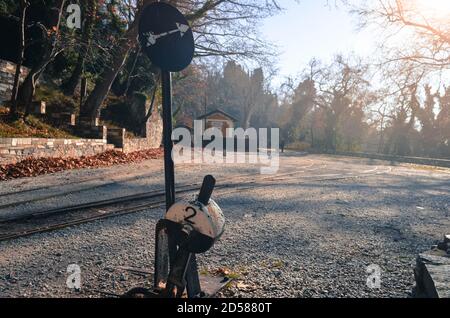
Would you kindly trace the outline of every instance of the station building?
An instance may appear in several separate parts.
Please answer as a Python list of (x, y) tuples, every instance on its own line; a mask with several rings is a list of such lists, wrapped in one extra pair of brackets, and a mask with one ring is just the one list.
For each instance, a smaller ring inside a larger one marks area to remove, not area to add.
[(202, 130), (204, 131), (207, 129), (215, 127), (221, 130), (224, 138), (232, 138), (232, 133), (226, 130), (229, 129), (234, 129), (238, 120), (234, 117), (219, 109), (210, 112), (197, 118), (197, 120), (202, 120)]

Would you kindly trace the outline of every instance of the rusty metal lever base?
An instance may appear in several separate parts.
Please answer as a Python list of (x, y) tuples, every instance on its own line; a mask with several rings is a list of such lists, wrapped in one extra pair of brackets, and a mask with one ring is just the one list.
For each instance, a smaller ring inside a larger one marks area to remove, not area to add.
[[(232, 281), (230, 278), (226, 277), (215, 276), (205, 275), (200, 275), (200, 281), (202, 288), (202, 292), (195, 298), (215, 298), (220, 291)], [(137, 287), (139, 288), (134, 288), (129, 291), (120, 297), (124, 298), (166, 298), (163, 294), (163, 290), (153, 290)], [(133, 272), (147, 273), (148, 272), (137, 270), (133, 270)]]

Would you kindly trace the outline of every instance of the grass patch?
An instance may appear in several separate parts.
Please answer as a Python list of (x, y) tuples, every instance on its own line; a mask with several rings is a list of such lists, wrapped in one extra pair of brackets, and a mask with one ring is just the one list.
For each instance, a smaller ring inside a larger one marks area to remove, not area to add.
[(0, 107), (0, 138), (23, 138), (27, 137), (44, 138), (78, 138), (68, 132), (54, 127), (31, 115), (25, 120), (21, 119), (12, 119), (8, 117), (7, 111), (4, 107)]
[(202, 275), (210, 276), (208, 275), (215, 276), (222, 276), (227, 278), (233, 280), (239, 279), (241, 276), (238, 272), (230, 270), (231, 269), (225, 268), (220, 268), (218, 269), (213, 271), (209, 271), (205, 269), (200, 270), (199, 273)]
[(54, 87), (45, 85), (40, 85), (36, 90), (34, 100), (41, 101), (45, 101), (48, 109), (57, 109), (63, 112), (78, 113), (79, 111), (79, 102), (72, 97), (64, 95), (61, 91)]
[[(17, 138), (25, 137), (46, 138), (78, 138), (62, 127), (59, 127), (54, 125), (43, 117), (30, 115), (24, 120), (20, 118), (18, 119), (11, 119), (8, 115), (8, 108), (0, 106), (0, 137)], [(34, 100), (42, 101), (46, 102), (47, 109), (60, 110), (61, 112), (76, 113), (78, 108), (76, 100), (72, 97), (66, 96), (55, 87), (48, 85), (40, 85), (36, 90)], [(20, 117), (24, 114), (19, 114)]]
[(225, 276), (231, 280), (236, 280), (240, 278), (242, 276), (239, 273), (235, 272), (231, 272), (227, 275)]

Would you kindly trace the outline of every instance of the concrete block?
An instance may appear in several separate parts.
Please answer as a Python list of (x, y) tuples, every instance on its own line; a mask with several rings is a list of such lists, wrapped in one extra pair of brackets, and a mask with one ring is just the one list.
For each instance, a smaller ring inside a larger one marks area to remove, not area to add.
[(46, 112), (46, 102), (42, 101), (36, 101), (32, 103), (31, 109), (31, 113), (36, 114), (45, 114)]
[(0, 138), (0, 144), (10, 146), (12, 145), (12, 138)]
[(450, 257), (445, 251), (433, 250), (419, 255), (416, 262), (416, 267), (414, 271), (416, 282), (416, 297), (439, 298), (450, 298)]
[(17, 144), (20, 145), (31, 145), (32, 143), (31, 138), (21, 138), (17, 140)]
[(70, 114), (69, 121), (69, 125), (71, 126), (75, 126), (76, 124), (76, 115), (74, 114)]

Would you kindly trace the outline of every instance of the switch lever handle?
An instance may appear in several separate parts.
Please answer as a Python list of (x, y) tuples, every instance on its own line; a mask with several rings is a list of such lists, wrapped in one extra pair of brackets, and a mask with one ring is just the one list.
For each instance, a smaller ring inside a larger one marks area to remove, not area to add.
[(211, 175), (207, 175), (204, 179), (200, 191), (198, 198), (198, 201), (204, 205), (208, 205), (210, 199), (216, 183), (216, 179), (212, 176)]

